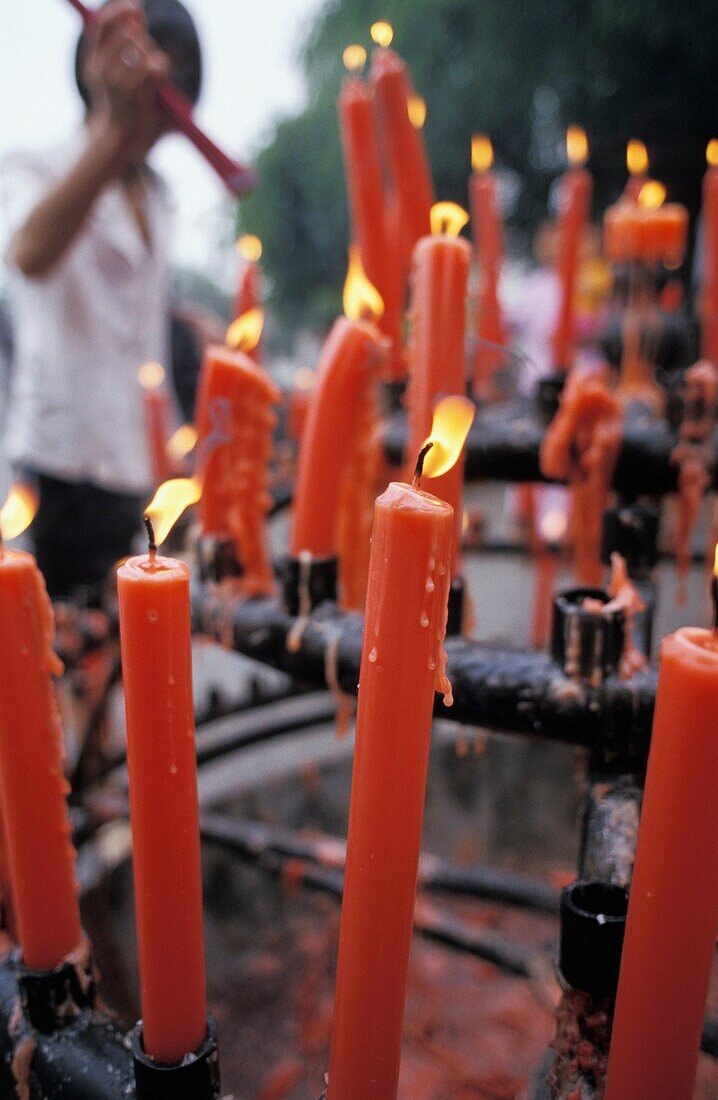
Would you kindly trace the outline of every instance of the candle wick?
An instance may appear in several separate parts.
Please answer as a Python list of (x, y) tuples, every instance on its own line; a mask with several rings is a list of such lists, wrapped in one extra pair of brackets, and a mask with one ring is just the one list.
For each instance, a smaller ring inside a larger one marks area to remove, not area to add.
[(423, 469), (425, 458), (429, 451), (433, 446), (433, 442), (429, 441), (420, 450), (415, 467), (412, 488), (417, 489), (420, 487), (420, 480), (423, 474)]
[(157, 554), (157, 547), (155, 539), (155, 535), (152, 521), (149, 515), (145, 514), (144, 521), (147, 532), (149, 544), (149, 555), (151, 560), (154, 560)]

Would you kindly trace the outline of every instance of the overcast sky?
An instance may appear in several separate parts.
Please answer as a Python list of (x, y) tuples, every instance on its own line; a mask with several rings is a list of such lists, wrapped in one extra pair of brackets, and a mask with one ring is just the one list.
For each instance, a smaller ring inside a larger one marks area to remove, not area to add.
[[(248, 159), (279, 113), (300, 107), (306, 94), (295, 56), (307, 26), (325, 0), (184, 0), (197, 22), (205, 57), (205, 85), (196, 114), (209, 133), (237, 159)], [(0, 0), (0, 157), (15, 149), (53, 147), (80, 122), (80, 109), (72, 69), (74, 46), (79, 29), (79, 18), (65, 0)], [(228, 220), (229, 208), (222, 185), (183, 137), (169, 137), (160, 143), (153, 160), (172, 185), (178, 205), (178, 223), (175, 244), (175, 258), (227, 279), (232, 267), (231, 248), (218, 259), (216, 242)]]

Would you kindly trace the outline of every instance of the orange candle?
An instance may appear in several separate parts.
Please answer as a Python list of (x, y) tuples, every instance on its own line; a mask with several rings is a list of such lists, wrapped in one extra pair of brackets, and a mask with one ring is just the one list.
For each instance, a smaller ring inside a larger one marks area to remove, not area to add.
[[(466, 306), (471, 256), (471, 248), (467, 242), (456, 235), (468, 219), (464, 211), (452, 203), (439, 203), (433, 208), (432, 218), (436, 232), (418, 242), (414, 254), (411, 284), (409, 357), (410, 379), (408, 397), (409, 435), (408, 456), (416, 455), (430, 429), (436, 403), (443, 396), (450, 393), (464, 394), (466, 390), (465, 338), (466, 334)], [(452, 578), (459, 573), (461, 506), (463, 483), (463, 459), (433, 485), (436, 495), (450, 503), (454, 511), (456, 528), (451, 555)]]
[(708, 144), (706, 152), (708, 168), (703, 181), (703, 195), (702, 218), (703, 227), (702, 282), (702, 344), (703, 356), (718, 365), (718, 139), (713, 139)]
[(631, 889), (608, 1069), (606, 1100), (634, 1100), (638, 1096), (657, 1100), (691, 1100), (718, 922), (718, 815), (715, 804), (718, 785), (718, 640), (715, 632), (686, 627), (663, 640), (656, 705), (634, 873)]
[[(402, 378), (405, 372), (402, 332), (405, 290), (400, 253), (392, 245), (388, 224), (389, 211), (385, 200), (382, 165), (370, 88), (355, 74), (344, 81), (338, 102), (338, 106), (353, 239), (358, 248), (362, 265), (371, 283), (379, 290), (385, 309), (376, 324), (391, 342), (391, 353), (387, 360), (388, 378)], [(363, 65), (366, 55), (362, 46), (349, 46), (344, 52), (345, 63), (350, 69)]]
[(626, 163), (629, 175), (622, 197), (624, 201), (635, 203), (642, 187), (648, 178), (649, 159), (645, 144), (637, 139), (632, 139), (627, 142), (626, 157)]
[(189, 570), (183, 563), (151, 553), (127, 560), (117, 571), (123, 680), (125, 701), (134, 881), (144, 1050), (154, 1059), (175, 1064), (201, 1045), (206, 1035), (206, 1007), (202, 896), (189, 605)]
[(558, 369), (568, 370), (573, 363), (575, 338), (575, 306), (576, 290), (580, 261), (581, 244), (589, 216), (593, 183), (590, 175), (582, 166), (589, 155), (585, 132), (578, 127), (571, 126), (567, 133), (567, 153), (571, 167), (562, 180), (559, 199), (557, 272), (560, 284), (560, 301), (558, 321), (552, 339), (554, 362)]
[(344, 298), (346, 316), (336, 320), (329, 333), (320, 357), (303, 437), (300, 445), (290, 545), (292, 556), (307, 552), (314, 557), (329, 557), (337, 554), (338, 520), (342, 481), (353, 453), (366, 389), (376, 379), (386, 352), (386, 343), (373, 321), (359, 319), (363, 314), (381, 313), (381, 299), (355, 263), (350, 263)]
[(472, 173), (470, 181), (470, 195), (474, 243), (480, 267), (481, 276), (476, 315), (476, 333), (479, 343), (473, 358), (473, 371), (475, 391), (478, 395), (487, 396), (490, 388), (491, 375), (501, 361), (503, 352), (494, 345), (503, 345), (506, 339), (498, 295), (498, 286), (503, 256), (503, 229), (496, 192), (496, 181), (491, 169), (493, 162), (493, 151), (490, 138), (477, 133), (472, 139)]
[[(250, 312), (262, 308), (263, 299), (261, 270), (259, 264), (262, 254), (262, 243), (256, 235), (247, 234), (237, 239), (236, 250), (241, 262), (233, 307), (233, 321)], [(246, 352), (255, 362), (261, 362), (261, 339), (257, 338), (257, 343)]]
[(171, 476), (172, 464), (168, 449), (168, 441), (170, 436), (171, 406), (169, 393), (165, 384), (165, 371), (161, 364), (154, 362), (145, 362), (137, 373), (143, 390), (143, 408), (152, 481), (155, 486)]
[(281, 393), (264, 372), (244, 352), (212, 345), (206, 351), (199, 385), (197, 409), (197, 470), (204, 486), (199, 505), (199, 518), (204, 535), (234, 539), (237, 560), (244, 567), (245, 581), (260, 591), (271, 586), (273, 573), (266, 543), (265, 516), (269, 507), (267, 463), (272, 450), (272, 432), (277, 420), (271, 406), (281, 400)]
[[(23, 961), (32, 970), (49, 970), (59, 965), (83, 940), (75, 879), (75, 852), (70, 841), (71, 827), (65, 798), (69, 788), (64, 774), (62, 738), (52, 679), (62, 668), (53, 651), (54, 618), (44, 581), (31, 554), (0, 549), (0, 799), (6, 841), (16, 928)], [(6, 539), (21, 532), (17, 529), (10, 531), (2, 518), (14, 503), (10, 497), (0, 516), (0, 525)]]
[(407, 271), (414, 243), (430, 231), (430, 209), (435, 198), (421, 130), (412, 124), (409, 107), (412, 91), (406, 65), (396, 52), (387, 47), (392, 36), (384, 34), (378, 39), (388, 44), (373, 51), (370, 79), (374, 90), (374, 101), (377, 112), (392, 183), (399, 205), (403, 227), (404, 265)]

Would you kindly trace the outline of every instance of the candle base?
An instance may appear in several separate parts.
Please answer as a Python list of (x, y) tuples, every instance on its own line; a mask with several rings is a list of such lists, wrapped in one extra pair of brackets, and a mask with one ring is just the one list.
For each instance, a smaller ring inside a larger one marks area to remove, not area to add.
[(211, 582), (217, 583), (227, 578), (241, 576), (244, 572), (243, 567), (237, 559), (234, 541), (228, 537), (209, 536), (200, 534), (196, 542), (196, 554), (201, 580), (206, 583)]
[[(616, 671), (623, 652), (625, 639), (625, 615), (621, 610), (605, 614), (600, 608), (609, 602), (609, 596), (604, 590), (591, 588), (574, 588), (558, 594), (554, 602), (554, 614), (551, 639), (551, 653), (555, 662), (560, 666), (568, 677), (585, 681), (597, 687), (606, 676)], [(583, 606), (588, 599), (599, 606), (596, 610)]]
[(451, 581), (448, 600), (448, 610), (446, 632), (447, 637), (455, 637), (460, 635), (463, 630), (465, 606), (465, 587), (463, 577), (459, 576)]
[(561, 895), (560, 924), (559, 970), (566, 984), (598, 998), (615, 998), (617, 989), (628, 904), (628, 891), (625, 887), (600, 881), (579, 880), (564, 888)]
[(553, 419), (558, 409), (560, 399), (567, 377), (567, 371), (560, 370), (540, 379), (537, 388), (535, 400), (536, 412), (540, 419), (547, 424)]
[(18, 991), (24, 1015), (30, 1025), (37, 1031), (48, 1034), (65, 1027), (78, 1017), (83, 1010), (94, 1006), (96, 999), (95, 973), (88, 942), (85, 950), (78, 951), (77, 961), (66, 960), (50, 971), (37, 971), (26, 968), (18, 952), (16, 958)]
[(142, 1046), (142, 1022), (138, 1023), (132, 1033), (132, 1046), (136, 1091), (136, 1100), (218, 1100), (221, 1088), (216, 1024), (210, 1015), (208, 1019), (207, 1035), (201, 1047), (177, 1064), (159, 1063), (146, 1054)]
[(310, 553), (287, 557), (284, 561), (281, 570), (283, 599), (285, 608), (290, 616), (307, 615), (321, 603), (327, 601), (336, 602), (337, 594), (338, 562), (337, 557), (314, 557)]

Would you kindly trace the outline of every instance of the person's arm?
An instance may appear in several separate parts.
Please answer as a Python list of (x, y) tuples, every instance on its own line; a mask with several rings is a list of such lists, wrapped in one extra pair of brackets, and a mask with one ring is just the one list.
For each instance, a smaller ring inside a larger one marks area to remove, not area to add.
[(169, 74), (169, 60), (148, 38), (143, 14), (135, 0), (111, 0), (100, 12), (87, 52), (85, 74), (92, 98), (92, 107), (88, 124), (89, 140), (83, 152), (69, 171), (37, 204), (13, 238), (8, 258), (25, 276), (38, 278), (48, 274), (59, 261), (82, 227), (97, 197), (108, 182), (122, 176), (129, 165), (141, 160), (162, 131), (162, 118), (156, 103), (156, 82)]

